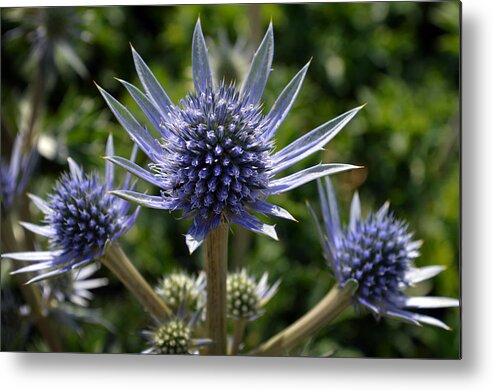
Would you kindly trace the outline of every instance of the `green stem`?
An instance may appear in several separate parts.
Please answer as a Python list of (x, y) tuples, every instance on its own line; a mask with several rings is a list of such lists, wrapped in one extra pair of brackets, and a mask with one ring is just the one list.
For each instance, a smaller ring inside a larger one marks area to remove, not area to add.
[(358, 286), (357, 281), (350, 280), (342, 287), (336, 284), (321, 301), (306, 314), (291, 325), (270, 339), (251, 353), (255, 355), (274, 356), (283, 355), (291, 349), (295, 347), (304, 340), (332, 322), (343, 310), (350, 306), (352, 297)]
[(165, 304), (156, 294), (139, 272), (133, 265), (121, 248), (118, 243), (114, 242), (108, 246), (103, 257), (101, 257), (101, 262), (116, 275), (116, 276), (136, 298), (142, 304), (146, 310), (158, 320), (163, 320), (172, 314), (171, 310)]
[(212, 355), (225, 355), (227, 351), (226, 316), (226, 286), (228, 255), (228, 225), (222, 221), (217, 228), (209, 233), (205, 240), (205, 249), (206, 253), (205, 264), (205, 268), (207, 279), (206, 326), (207, 337), (213, 341), (207, 352)]
[(238, 355), (245, 331), (248, 321), (249, 320), (243, 319), (235, 319), (233, 327), (234, 327), (234, 332), (233, 343), (231, 351), (231, 355)]
[[(32, 312), (34, 318), (34, 322), (36, 327), (52, 352), (63, 352), (62, 344), (52, 321), (48, 316), (43, 303), (39, 286), (34, 284), (25, 285), (31, 277), (30, 273), (14, 275), (20, 288), (21, 293), (25, 301), (29, 306)], [(9, 215), (2, 217), (1, 226), (1, 238), (3, 245), (8, 252), (16, 252), (28, 246), (19, 246), (13, 231), (12, 222)], [(14, 267), (17, 268), (17, 266), (14, 262)]]

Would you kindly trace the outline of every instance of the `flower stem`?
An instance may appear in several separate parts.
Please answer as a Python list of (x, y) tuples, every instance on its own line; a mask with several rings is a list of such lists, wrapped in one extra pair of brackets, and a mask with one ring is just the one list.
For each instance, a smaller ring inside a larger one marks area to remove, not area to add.
[(291, 325), (264, 343), (251, 353), (255, 355), (272, 356), (276, 356), (284, 354), (315, 333), (332, 322), (339, 314), (351, 304), (352, 295), (358, 287), (357, 281), (350, 280), (342, 287), (337, 284), (333, 287), (321, 301), (307, 313)]
[(171, 311), (161, 299), (156, 294), (139, 272), (130, 261), (119, 245), (115, 241), (107, 247), (104, 257), (101, 257), (101, 262), (113, 272), (117, 277), (136, 298), (142, 304), (146, 310), (158, 320), (164, 320), (167, 316), (171, 315)]
[(248, 321), (245, 319), (236, 319), (235, 318), (233, 328), (234, 326), (234, 334), (233, 343), (231, 351), (231, 355), (238, 355), (240, 348), (241, 343), (243, 339), (244, 334)]
[(205, 240), (205, 249), (206, 253), (205, 266), (207, 281), (206, 324), (207, 337), (213, 341), (209, 348), (208, 353), (212, 355), (225, 355), (227, 351), (226, 318), (226, 286), (228, 255), (228, 225), (222, 221), (217, 228), (209, 233)]
[[(26, 282), (31, 278), (30, 274), (19, 274), (15, 276), (19, 285), (23, 298), (30, 308), (34, 317), (34, 322), (41, 335), (52, 352), (63, 352), (62, 344), (54, 326), (52, 319), (47, 316), (47, 312), (44, 307), (39, 286), (34, 284), (26, 285)], [(18, 251), (22, 248), (26, 248), (29, 246), (19, 246), (13, 231), (11, 218), (7, 215), (2, 217), (1, 226), (1, 240), (7, 251), (12, 252)]]

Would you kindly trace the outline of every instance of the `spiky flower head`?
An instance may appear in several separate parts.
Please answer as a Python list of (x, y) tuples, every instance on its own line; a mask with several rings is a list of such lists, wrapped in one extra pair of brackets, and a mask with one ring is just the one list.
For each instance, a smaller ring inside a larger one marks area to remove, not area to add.
[(195, 338), (193, 336), (195, 326), (201, 314), (200, 310), (194, 313), (188, 322), (185, 319), (186, 314), (182, 306), (176, 315), (163, 322), (159, 322), (153, 329), (141, 332), (147, 340), (147, 342), (150, 347), (142, 352), (150, 354), (198, 354), (198, 348), (209, 345), (211, 339)]
[(237, 319), (241, 319), (254, 320), (263, 314), (263, 308), (272, 297), (277, 292), (280, 282), (279, 280), (270, 287), (268, 285), (268, 273), (264, 273), (260, 280), (257, 282), (256, 278), (248, 274), (245, 268), (240, 271), (228, 275), (227, 280), (227, 310), (228, 316)]
[(195, 277), (185, 272), (179, 271), (178, 272), (174, 272), (164, 277), (156, 289), (156, 292), (172, 311), (176, 312), (181, 304), (187, 310), (193, 312), (197, 311), (204, 304), (205, 287), (206, 281), (204, 272)]
[(2, 215), (10, 211), (15, 201), (15, 196), (22, 193), (26, 186), (35, 164), (37, 156), (35, 150), (31, 148), (27, 153), (22, 152), (25, 142), (23, 133), (17, 133), (13, 146), (9, 163), (2, 158), (0, 166), (1, 170), (1, 211)]
[(459, 305), (458, 300), (444, 297), (408, 297), (405, 289), (433, 277), (445, 269), (440, 266), (428, 266), (417, 269), (414, 265), (414, 259), (418, 257), (421, 241), (413, 240), (413, 233), (409, 231), (408, 226), (404, 221), (396, 219), (389, 209), (389, 204), (385, 203), (376, 213), (369, 213), (366, 218), (362, 218), (359, 197), (357, 193), (353, 196), (350, 213), (350, 222), (348, 226), (341, 227), (338, 208), (334, 190), (329, 179), (325, 179), (325, 189), (320, 181), (318, 181), (324, 227), (319, 226), (317, 215), (311, 210), (318, 227), (326, 260), (338, 282), (343, 286), (350, 280), (357, 280), (358, 288), (354, 295), (355, 304), (369, 309), (377, 315), (388, 316), (408, 321), (417, 325), (424, 323), (447, 329), (447, 325), (433, 317), (413, 312), (412, 309), (454, 307)]
[[(31, 201), (45, 214), (44, 225), (37, 225), (29, 223), (21, 223), (23, 227), (49, 239), (50, 251), (23, 252), (3, 254), (3, 257), (17, 260), (34, 262), (34, 264), (18, 269), (14, 273), (45, 271), (32, 278), (29, 282), (36, 281), (63, 273), (86, 264), (103, 254), (106, 243), (114, 240), (129, 230), (135, 221), (138, 212), (138, 208), (132, 215), (128, 215), (131, 204), (107, 192), (113, 186), (113, 165), (108, 161), (106, 167), (106, 178), (104, 182), (95, 174), (86, 174), (73, 160), (69, 159), (70, 172), (62, 175), (61, 179), (57, 182), (52, 193), (47, 201), (30, 194)], [(111, 154), (114, 150), (111, 135), (107, 144), (106, 152)], [(123, 188), (128, 188), (130, 180), (128, 175)]]
[(142, 110), (157, 133), (151, 134), (122, 104), (100, 87), (100, 91), (112, 111), (133, 140), (151, 160), (148, 170), (119, 157), (109, 156), (110, 160), (137, 176), (161, 189), (161, 194), (156, 196), (121, 190), (112, 192), (125, 199), (152, 208), (182, 211), (185, 217), (194, 218), (186, 237), (187, 244), (191, 253), (201, 244), (211, 229), (215, 229), (221, 221), (237, 224), (277, 239), (274, 227), (261, 222), (252, 213), (268, 214), (288, 219), (293, 219), (289, 212), (264, 200), (269, 196), (286, 192), (319, 177), (355, 168), (345, 164), (320, 164), (279, 179), (273, 177), (321, 148), (328, 142), (354, 117), (361, 107), (349, 111), (309, 132), (278, 152), (274, 152), (273, 137), (291, 108), (304, 80), (308, 65), (298, 72), (281, 93), (268, 113), (264, 115), (261, 99), (271, 69), (273, 54), (273, 30), (271, 24), (255, 55), (241, 89), (234, 84), (214, 83), (202, 30), (198, 20), (193, 36), (192, 47), (192, 68), (195, 91), (190, 93), (175, 106), (138, 53), (132, 47), (135, 66), (145, 92), (126, 82), (121, 81)]
[(43, 298), (48, 302), (50, 306), (55, 307), (63, 303), (69, 302), (77, 306), (84, 307), (88, 307), (89, 301), (93, 299), (94, 294), (89, 290), (108, 285), (108, 278), (89, 278), (99, 269), (99, 265), (95, 264), (90, 264), (79, 269), (68, 272), (51, 279), (44, 281), (42, 285)]

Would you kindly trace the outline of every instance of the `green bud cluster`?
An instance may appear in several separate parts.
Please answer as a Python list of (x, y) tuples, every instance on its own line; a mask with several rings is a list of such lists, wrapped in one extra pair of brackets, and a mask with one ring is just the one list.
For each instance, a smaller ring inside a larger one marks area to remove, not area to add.
[(229, 275), (227, 281), (227, 306), (228, 316), (239, 319), (247, 319), (257, 315), (260, 307), (256, 283), (243, 269), (242, 271)]
[(174, 320), (166, 323), (157, 328), (153, 336), (153, 349), (156, 354), (188, 354), (191, 341), (191, 332), (188, 326), (180, 320)]
[(165, 277), (161, 282), (156, 291), (157, 293), (170, 308), (176, 311), (180, 304), (183, 303), (187, 309), (191, 309), (193, 310), (197, 308), (200, 294), (195, 279), (189, 275), (183, 272), (175, 272)]

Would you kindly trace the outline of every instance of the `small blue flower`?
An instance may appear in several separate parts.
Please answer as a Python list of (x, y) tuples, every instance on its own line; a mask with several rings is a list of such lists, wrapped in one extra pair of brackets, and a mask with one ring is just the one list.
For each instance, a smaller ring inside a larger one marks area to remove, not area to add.
[(1, 164), (1, 206), (2, 214), (10, 211), (14, 203), (15, 196), (22, 193), (26, 186), (35, 164), (37, 155), (34, 149), (27, 153), (22, 153), (24, 138), (22, 134), (18, 133), (15, 140), (9, 164), (2, 159)]
[[(69, 158), (70, 173), (64, 174), (55, 186), (54, 191), (46, 201), (34, 195), (29, 195), (34, 204), (45, 214), (44, 221), (46, 225), (37, 225), (25, 222), (21, 223), (23, 227), (35, 233), (48, 238), (51, 250), (45, 251), (22, 252), (3, 254), (3, 257), (22, 261), (35, 262), (32, 265), (18, 269), (13, 273), (47, 271), (33, 278), (28, 282), (32, 282), (63, 273), (88, 263), (98, 257), (103, 255), (106, 243), (114, 240), (129, 230), (134, 223), (138, 213), (138, 208), (133, 214), (128, 215), (131, 204), (107, 192), (113, 186), (114, 166), (108, 161), (106, 165), (106, 179), (103, 183), (96, 174), (85, 174), (82, 170), (73, 160)], [(106, 154), (113, 154), (113, 143), (110, 135), (106, 149)], [(123, 188), (128, 189), (130, 178), (128, 174)]]
[(274, 176), (322, 148), (354, 117), (361, 107), (349, 111), (309, 132), (275, 154), (273, 137), (287, 115), (300, 89), (308, 68), (308, 64), (299, 71), (281, 93), (268, 113), (263, 113), (261, 99), (271, 69), (273, 54), (273, 29), (271, 24), (254, 57), (248, 73), (240, 90), (234, 84), (214, 83), (202, 30), (198, 20), (195, 28), (192, 44), (192, 68), (195, 91), (189, 94), (176, 105), (172, 102), (138, 53), (132, 48), (136, 69), (145, 92), (126, 82), (121, 81), (159, 135), (159, 139), (149, 133), (125, 107), (104, 90), (98, 87), (110, 108), (132, 139), (152, 162), (147, 170), (120, 157), (108, 156), (109, 160), (162, 190), (159, 197), (120, 189), (113, 193), (127, 200), (152, 208), (182, 211), (184, 216), (194, 219), (185, 238), (191, 253), (201, 244), (210, 230), (216, 228), (220, 222), (234, 223), (277, 239), (275, 228), (261, 222), (252, 213), (268, 214), (287, 219), (293, 219), (289, 212), (264, 200), (271, 195), (283, 193), (323, 176), (357, 167), (345, 164), (320, 164), (279, 179)]
[(402, 319), (418, 325), (424, 323), (443, 328), (450, 329), (447, 325), (433, 317), (413, 312), (412, 309), (424, 309), (454, 307), (459, 306), (459, 300), (442, 297), (408, 297), (404, 290), (420, 282), (432, 278), (445, 269), (441, 266), (428, 266), (417, 269), (413, 264), (414, 259), (418, 257), (421, 241), (413, 240), (413, 233), (409, 232), (407, 223), (395, 218), (389, 210), (389, 204), (385, 203), (376, 213), (371, 213), (364, 219), (362, 218), (359, 197), (355, 192), (351, 205), (349, 226), (342, 228), (340, 223), (337, 202), (330, 180), (326, 179), (326, 189), (318, 181), (324, 227), (320, 226), (316, 214), (310, 209), (317, 224), (323, 247), (325, 257), (339, 284), (343, 286), (350, 279), (358, 281), (358, 288), (354, 296), (355, 302), (379, 315)]

